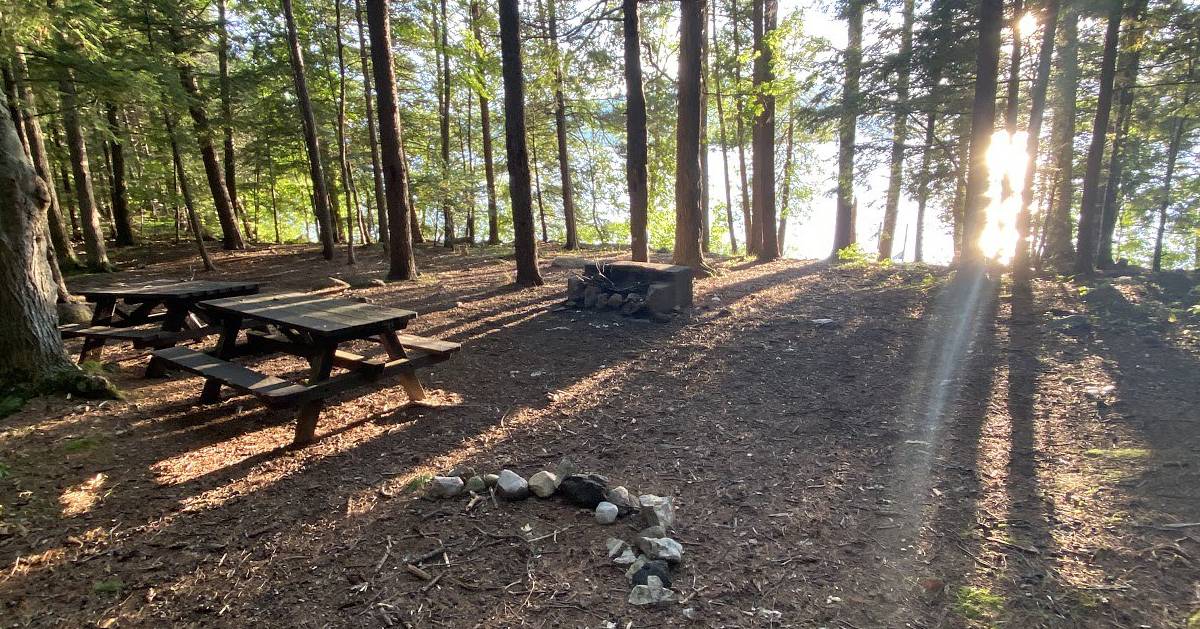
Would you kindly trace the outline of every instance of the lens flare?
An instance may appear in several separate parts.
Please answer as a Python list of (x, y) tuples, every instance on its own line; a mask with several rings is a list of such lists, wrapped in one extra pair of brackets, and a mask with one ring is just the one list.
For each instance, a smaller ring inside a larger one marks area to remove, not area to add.
[(989, 201), (985, 209), (985, 224), (979, 240), (980, 251), (990, 259), (1003, 264), (1011, 263), (1018, 241), (1017, 218), (1021, 207), (1028, 155), (1026, 150), (1027, 136), (1026, 132), (1018, 132), (1011, 135), (1004, 131), (993, 133), (987, 155), (989, 178), (988, 197)]
[(1027, 12), (1019, 18), (1017, 25), (1017, 33), (1021, 36), (1027, 36), (1033, 34), (1036, 30), (1038, 26), (1038, 21), (1036, 15), (1032, 12)]

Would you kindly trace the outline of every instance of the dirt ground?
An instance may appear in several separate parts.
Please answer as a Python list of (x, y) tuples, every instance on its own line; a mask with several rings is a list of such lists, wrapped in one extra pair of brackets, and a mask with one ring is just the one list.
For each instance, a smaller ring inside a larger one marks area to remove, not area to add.
[[(719, 260), (722, 275), (697, 282), (697, 307), (663, 324), (558, 308), (569, 271), (544, 263), (545, 288), (514, 290), (513, 265), (500, 250), (463, 253), (421, 247), (422, 280), (345, 292), (420, 312), (410, 330), (463, 343), (457, 357), (420, 374), (431, 394), (427, 404), (409, 405), (400, 386), (335, 400), (322, 416), (316, 445), (293, 451), (291, 413), (266, 409), (243, 397), (200, 407), (198, 379), (143, 380), (144, 353), (106, 347), (103, 360), (127, 399), (102, 403), (42, 397), (0, 422), (0, 624), (7, 626), (553, 627), (768, 626), (813, 627), (1200, 627), (1200, 344), (1185, 312), (1194, 278), (1178, 275), (1107, 280), (1085, 287), (1058, 280), (1038, 280), (1031, 294), (1013, 293), (1007, 281), (958, 277), (937, 268), (833, 268), (815, 262)], [(675, 496), (685, 554), (673, 584), (684, 602), (649, 609), (630, 606), (623, 570), (605, 558), (605, 538), (631, 536), (640, 527), (633, 517), (600, 527), (588, 512), (554, 499), (476, 504), (424, 498), (424, 480), (457, 467), (531, 474), (564, 458), (638, 492)], [(385, 267), (377, 250), (361, 250), (359, 270), (321, 261), (312, 247), (278, 247), (218, 255), (219, 273), (196, 274), (190, 249), (161, 247), (120, 253), (126, 272), (71, 278), (74, 288), (120, 280), (197, 276), (262, 280), (273, 289), (306, 289), (328, 275), (382, 277)], [(273, 359), (258, 366), (299, 375), (305, 366), (297, 359)], [(446, 550), (420, 563), (434, 581), (424, 581), (403, 566), (439, 547)]]

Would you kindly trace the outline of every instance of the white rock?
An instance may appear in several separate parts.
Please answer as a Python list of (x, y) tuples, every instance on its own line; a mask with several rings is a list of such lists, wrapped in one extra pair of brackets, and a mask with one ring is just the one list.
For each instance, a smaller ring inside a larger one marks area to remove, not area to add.
[(651, 526), (660, 526), (668, 530), (673, 527), (675, 519), (673, 501), (672, 497), (663, 497), (652, 495), (643, 495), (639, 497), (639, 502), (642, 508), (642, 514), (647, 524)]
[(605, 525), (614, 523), (618, 517), (619, 511), (617, 506), (609, 502), (600, 502), (595, 509), (595, 519), (600, 524)]
[(628, 548), (628, 544), (624, 541), (617, 538), (611, 537), (606, 540), (607, 557), (611, 559), (616, 557), (622, 553), (622, 551)]
[(613, 562), (618, 565), (630, 565), (636, 562), (638, 558), (631, 548), (626, 548), (618, 557), (613, 558)]
[(626, 578), (632, 583), (633, 578), (641, 568), (647, 561), (647, 558), (643, 556), (637, 556), (629, 566), (625, 574)]
[(529, 484), (525, 479), (511, 470), (506, 469), (501, 471), (497, 483), (497, 494), (502, 498), (513, 500), (518, 500), (526, 498), (529, 494)]
[(462, 492), (464, 485), (463, 481), (460, 477), (440, 476), (432, 478), (429, 491), (430, 495), (437, 498), (449, 498), (457, 496)]
[(623, 512), (636, 511), (640, 509), (640, 502), (628, 489), (623, 486), (612, 487), (607, 493), (606, 496), (607, 501), (614, 504)]
[(647, 580), (647, 585), (638, 585), (633, 587), (630, 593), (628, 600), (629, 604), (638, 606), (674, 602), (677, 598), (676, 593), (672, 590), (668, 588), (664, 588), (660, 579), (656, 576), (650, 576)]
[(554, 473), (546, 471), (539, 471), (528, 480), (529, 489), (535, 495), (540, 498), (546, 498), (552, 495), (556, 490), (559, 483), (559, 479)]
[(683, 549), (681, 544), (670, 538), (640, 538), (638, 542), (639, 547), (648, 559), (661, 559), (669, 563), (674, 564), (679, 563), (682, 559)]

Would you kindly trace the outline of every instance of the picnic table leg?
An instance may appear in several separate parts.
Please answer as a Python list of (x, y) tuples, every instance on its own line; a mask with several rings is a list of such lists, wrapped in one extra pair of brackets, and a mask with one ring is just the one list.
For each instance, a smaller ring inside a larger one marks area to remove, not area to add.
[[(225, 319), (222, 332), (216, 348), (214, 352), (217, 357), (223, 359), (228, 359), (232, 357), (236, 349), (236, 340), (240, 329), (241, 319)], [(200, 397), (200, 403), (211, 403), (219, 401), (221, 384), (219, 380), (210, 378), (206, 382)]]
[[(319, 416), (324, 407), (324, 399), (315, 399), (302, 402), (299, 407), (297, 414), (297, 423), (293, 446), (300, 447), (311, 443), (314, 439)], [(329, 379), (333, 365), (337, 345), (330, 345), (319, 348), (311, 360), (311, 373), (308, 383), (311, 385)]]
[[(105, 326), (110, 324), (116, 308), (116, 298), (102, 298), (97, 300), (91, 322), (91, 326)], [(101, 349), (105, 341), (103, 337), (85, 337), (81, 348), (79, 362), (99, 358)]]
[[(411, 401), (421, 401), (425, 399), (426, 395), (424, 390), (413, 370), (405, 370), (397, 376)], [(391, 360), (407, 357), (407, 355), (393, 330), (380, 335), (381, 341)]]

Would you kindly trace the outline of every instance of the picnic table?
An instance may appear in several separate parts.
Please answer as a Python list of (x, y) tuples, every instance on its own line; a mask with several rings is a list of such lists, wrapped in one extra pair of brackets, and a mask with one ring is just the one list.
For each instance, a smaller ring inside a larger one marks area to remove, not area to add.
[[(395, 375), (411, 400), (420, 401), (426, 396), (416, 374), (418, 368), (449, 359), (461, 346), (456, 343), (400, 333), (417, 314), (412, 311), (346, 299), (326, 298), (309, 294), (290, 293), (253, 295), (205, 301), (199, 306), (220, 323), (221, 333), (216, 347), (209, 354), (182, 346), (155, 351), (146, 376), (158, 377), (168, 369), (177, 369), (207, 378), (199, 402), (218, 402), (222, 385), (254, 396), (270, 407), (297, 408), (297, 425), (293, 445), (300, 446), (311, 443), (326, 398), (350, 389), (378, 382)], [(233, 361), (238, 357), (271, 355), (281, 353), (305, 358), (310, 366), (307, 382), (299, 383), (263, 373)], [(366, 357), (339, 347), (358, 339), (381, 343), (388, 359)], [(333, 376), (335, 366), (345, 371)], [(245, 341), (239, 343), (239, 335), (245, 331)]]
[(196, 304), (201, 300), (257, 293), (260, 284), (252, 282), (197, 281), (176, 281), (164, 280), (139, 283), (126, 283), (76, 291), (95, 306), (90, 324), (70, 324), (58, 326), (62, 338), (84, 338), (79, 361), (98, 358), (104, 344), (110, 340), (132, 342), (136, 348), (150, 347), (159, 348), (170, 347), (183, 340), (193, 340), (217, 333), (219, 329), (204, 322)]

